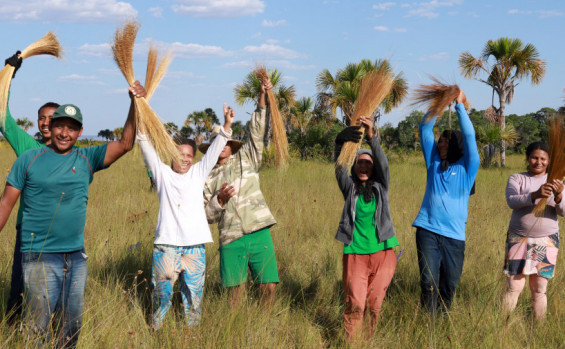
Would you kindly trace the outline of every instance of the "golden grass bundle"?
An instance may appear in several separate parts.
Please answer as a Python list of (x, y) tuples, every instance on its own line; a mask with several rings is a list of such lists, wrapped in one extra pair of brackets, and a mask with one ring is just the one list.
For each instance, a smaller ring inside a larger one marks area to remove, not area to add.
[[(370, 72), (363, 77), (358, 97), (355, 103), (354, 108), (351, 125), (359, 125), (360, 116), (370, 116), (376, 110), (391, 91), (393, 84), (393, 74), (384, 68)], [(362, 143), (346, 142), (341, 151), (339, 158), (337, 159), (336, 166), (343, 168), (348, 168), (352, 166), (356, 155)], [(360, 131), (364, 132), (363, 127)]]
[(148, 100), (150, 99), (157, 87), (164, 76), (172, 60), (172, 56), (169, 50), (162, 58), (158, 65), (158, 55), (156, 47), (152, 44), (149, 49), (148, 58), (146, 76), (145, 84), (146, 94), (147, 92), (146, 99)]
[[(137, 127), (142, 129), (149, 138), (162, 161), (167, 163), (172, 160), (180, 162), (180, 156), (174, 142), (167, 132), (162, 122), (148, 103), (147, 98), (134, 98), (134, 102), (137, 110), (136, 115), (136, 121)], [(138, 22), (130, 21), (122, 27), (117, 29), (114, 41), (111, 45), (115, 61), (129, 84), (132, 85), (135, 81), (133, 66), (133, 51), (135, 41), (139, 27)], [(155, 51), (154, 58), (150, 52), (150, 60), (154, 63), (148, 62), (148, 69), (152, 71), (150, 85), (151, 95), (159, 82), (155, 83), (155, 79), (159, 74), (165, 75), (163, 70), (160, 74), (158, 68), (156, 73), (149, 65), (151, 64), (155, 65), (157, 60)]]
[[(51, 31), (43, 37), (30, 45), (23, 50), (21, 54), (21, 59), (26, 59), (33, 56), (40, 55), (51, 55), (61, 59), (63, 50), (62, 49), (60, 44), (55, 35)], [(0, 124), (4, 125), (6, 115), (8, 98), (11, 82), (15, 69), (16, 68), (8, 64), (0, 71)]]
[[(565, 176), (565, 114), (558, 114), (549, 120), (548, 138), (549, 144), (549, 161), (547, 182), (549, 182), (555, 179), (563, 180)], [(543, 216), (546, 207), (547, 199), (543, 198), (538, 203), (532, 212), (537, 216)]]
[[(426, 122), (435, 116), (441, 117), (444, 110), (458, 97), (460, 90), (457, 85), (448, 85), (440, 81), (434, 77), (430, 77), (434, 83), (429, 85), (420, 85), (415, 91), (414, 101), (411, 105), (428, 105), (427, 111), (429, 112), (426, 119)], [(466, 102), (464, 107), (469, 108), (469, 104)]]
[[(282, 117), (278, 108), (278, 104), (273, 93), (272, 89), (267, 91), (267, 96), (273, 128), (273, 140), (275, 155), (275, 166), (280, 169), (287, 168), (289, 156), (288, 147), (288, 143), (285, 126)], [(264, 66), (261, 66), (255, 69), (255, 75), (262, 81), (269, 78), (268, 74)]]

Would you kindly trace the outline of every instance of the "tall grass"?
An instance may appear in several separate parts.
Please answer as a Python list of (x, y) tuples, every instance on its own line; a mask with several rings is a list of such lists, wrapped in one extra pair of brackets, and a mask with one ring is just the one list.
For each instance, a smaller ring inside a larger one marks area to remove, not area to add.
[[(145, 347), (288, 347), (315, 348), (344, 346), (342, 322), (344, 300), (341, 283), (341, 258), (343, 245), (333, 239), (344, 203), (334, 179), (333, 163), (292, 161), (286, 173), (266, 167), (261, 173), (262, 188), (271, 209), (279, 223), (272, 228), (281, 282), (277, 287), (277, 301), (270, 310), (259, 307), (256, 289), (251, 286), (246, 303), (234, 310), (225, 291), (220, 285), (217, 243), (207, 245), (207, 276), (201, 325), (188, 329), (183, 322), (179, 293), (175, 294), (174, 303), (161, 331), (153, 333), (148, 323), (151, 311), (150, 284), (152, 243), (158, 208), (157, 194), (149, 190), (149, 182), (137, 147), (109, 169), (97, 173), (91, 186), (85, 235), (90, 271), (86, 294), (84, 324), (78, 347)], [(390, 156), (391, 178), (390, 202), (394, 224), (403, 253), (383, 307), (376, 334), (364, 347), (433, 348), (453, 347), (540, 348), (562, 347), (565, 342), (565, 287), (565, 252), (560, 254), (555, 278), (550, 282), (548, 292), (548, 318), (543, 324), (533, 322), (530, 309), (529, 290), (525, 289), (514, 314), (508, 320), (501, 315), (501, 297), (505, 281), (502, 271), (505, 234), (510, 215), (504, 199), (505, 186), (509, 175), (524, 169), (523, 156), (509, 156), (507, 169), (479, 170), (476, 194), (471, 197), (464, 271), (450, 315), (434, 321), (419, 309), (419, 279), (412, 222), (417, 213), (424, 193), (425, 171), (421, 156), (400, 158)], [(4, 311), (8, 293), (15, 233), (15, 211), (0, 237), (0, 282), (3, 290), (0, 294), (0, 311)], [(0, 346), (5, 347), (22, 347), (28, 344), (25, 334), (2, 320), (0, 324)], [(1, 148), (0, 154), (1, 187), (15, 157), (10, 149)], [(214, 226), (213, 233), (217, 242), (217, 230)]]

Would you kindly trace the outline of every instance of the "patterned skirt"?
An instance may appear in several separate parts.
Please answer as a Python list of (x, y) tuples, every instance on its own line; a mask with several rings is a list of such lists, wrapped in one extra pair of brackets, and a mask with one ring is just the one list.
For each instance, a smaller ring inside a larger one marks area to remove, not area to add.
[(522, 236), (511, 232), (507, 233), (504, 273), (510, 275), (525, 275), (536, 274), (548, 279), (553, 278), (555, 265), (557, 259), (559, 244), (559, 232), (546, 237), (534, 238)]

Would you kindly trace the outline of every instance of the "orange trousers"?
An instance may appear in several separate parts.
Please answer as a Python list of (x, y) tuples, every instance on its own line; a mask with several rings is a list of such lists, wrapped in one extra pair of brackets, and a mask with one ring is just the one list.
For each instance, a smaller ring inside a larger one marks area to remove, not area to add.
[(368, 335), (372, 335), (374, 331), (383, 301), (388, 287), (392, 279), (396, 266), (396, 256), (392, 248), (366, 255), (356, 254), (343, 254), (343, 279), (345, 294), (345, 308), (344, 319), (346, 335), (350, 340), (356, 337), (361, 333), (363, 322), (364, 314), (367, 308), (370, 315), (370, 325)]

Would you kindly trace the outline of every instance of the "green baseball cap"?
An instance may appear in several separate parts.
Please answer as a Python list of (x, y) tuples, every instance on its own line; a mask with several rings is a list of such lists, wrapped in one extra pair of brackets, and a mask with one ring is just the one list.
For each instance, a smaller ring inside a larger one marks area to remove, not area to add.
[(66, 104), (59, 106), (55, 111), (52, 117), (52, 121), (54, 119), (67, 117), (72, 119), (78, 122), (82, 125), (83, 124), (82, 119), (82, 114), (79, 108), (76, 106), (72, 104)]

